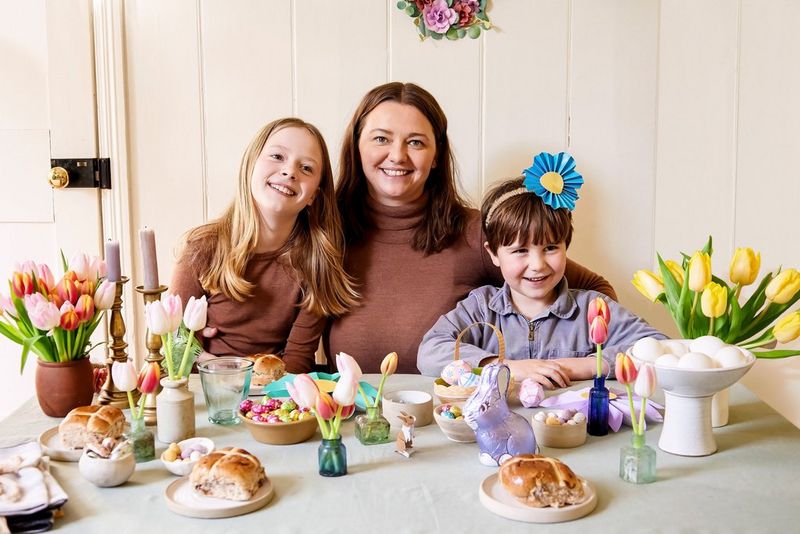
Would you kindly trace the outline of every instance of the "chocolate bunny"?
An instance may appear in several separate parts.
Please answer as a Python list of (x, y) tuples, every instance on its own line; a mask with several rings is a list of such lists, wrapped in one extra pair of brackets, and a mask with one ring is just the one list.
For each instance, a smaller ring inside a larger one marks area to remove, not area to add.
[(532, 427), (524, 417), (509, 410), (506, 399), (510, 383), (510, 368), (504, 364), (490, 364), (483, 368), (479, 385), (465, 403), (464, 410), (465, 421), (476, 432), (476, 440), (480, 449), (479, 461), (484, 465), (496, 466), (515, 455), (536, 452), (536, 442)]

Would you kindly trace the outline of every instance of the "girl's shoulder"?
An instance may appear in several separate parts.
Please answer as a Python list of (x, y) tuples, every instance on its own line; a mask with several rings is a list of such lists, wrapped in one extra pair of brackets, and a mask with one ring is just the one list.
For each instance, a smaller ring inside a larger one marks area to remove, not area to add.
[(213, 256), (219, 241), (219, 233), (215, 225), (211, 224), (207, 224), (193, 229), (188, 232), (183, 241), (182, 248), (179, 254), (180, 261), (189, 261), (195, 263), (206, 263), (210, 261)]

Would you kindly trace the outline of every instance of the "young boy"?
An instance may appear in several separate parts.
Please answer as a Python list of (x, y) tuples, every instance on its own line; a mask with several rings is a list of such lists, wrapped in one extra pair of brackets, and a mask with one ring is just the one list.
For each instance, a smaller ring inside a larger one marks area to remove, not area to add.
[[(566, 254), (573, 232), (570, 206), (574, 207), (575, 187), (571, 189), (572, 201), (558, 194), (570, 195), (569, 184), (560, 188), (536, 176), (537, 187), (525, 188), (522, 178), (504, 182), (489, 192), (482, 205), (483, 229), (487, 240), (485, 246), (494, 264), (501, 269), (505, 284), (500, 288), (485, 286), (475, 289), (450, 312), (440, 318), (424, 337), (418, 351), (417, 364), (422, 375), (438, 376), (445, 365), (452, 361), (456, 337), (465, 328), (477, 322), (492, 323), (502, 331), (506, 345), (506, 363), (517, 381), (531, 377), (548, 389), (569, 386), (571, 380), (589, 379), (595, 376), (597, 367), (595, 358), (596, 346), (590, 339), (587, 312), (589, 303), (598, 296), (606, 300), (611, 313), (607, 341), (603, 345), (604, 373), (611, 373), (616, 352), (628, 350), (638, 339), (649, 336), (661, 339), (665, 337), (631, 312), (597, 292), (568, 289), (564, 273), (567, 258)], [(460, 358), (475, 366), (484, 365), (497, 360), (498, 340), (490, 327), (478, 324), (464, 334), (460, 347)]]

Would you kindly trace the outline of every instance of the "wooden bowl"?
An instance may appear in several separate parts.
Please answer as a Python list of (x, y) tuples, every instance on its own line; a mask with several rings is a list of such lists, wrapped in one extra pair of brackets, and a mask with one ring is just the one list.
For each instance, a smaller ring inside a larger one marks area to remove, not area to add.
[(465, 387), (456, 385), (448, 385), (441, 379), (437, 379), (434, 383), (433, 392), (443, 405), (449, 403), (451, 404), (466, 401), (478, 386)]
[(256, 441), (263, 443), (277, 445), (287, 445), (303, 442), (311, 438), (315, 433), (318, 425), (315, 417), (308, 417), (302, 420), (283, 423), (266, 423), (253, 421), (253, 420), (243, 416), (241, 418)]
[(390, 392), (383, 395), (382, 404), (382, 414), (389, 421), (390, 425), (397, 426), (401, 426), (401, 422), (398, 417), (402, 411), (415, 417), (415, 427), (419, 428), (428, 425), (433, 422), (432, 411), (433, 413), (433, 403), (432, 396), (428, 393), (420, 391), (406, 390), (408, 391), (400, 391)]
[(532, 418), (531, 420), (536, 440), (538, 446), (553, 448), (572, 448), (584, 444), (587, 438), (587, 422), (585, 418), (582, 422), (572, 425), (567, 424), (559, 425), (548, 425)]
[(462, 443), (471, 443), (476, 441), (475, 432), (469, 427), (464, 419), (456, 420), (447, 418), (441, 415), (442, 408), (446, 404), (457, 406), (463, 410), (463, 402), (455, 402), (451, 403), (446, 403), (438, 406), (434, 409), (433, 414), (434, 419), (447, 438), (452, 441)]

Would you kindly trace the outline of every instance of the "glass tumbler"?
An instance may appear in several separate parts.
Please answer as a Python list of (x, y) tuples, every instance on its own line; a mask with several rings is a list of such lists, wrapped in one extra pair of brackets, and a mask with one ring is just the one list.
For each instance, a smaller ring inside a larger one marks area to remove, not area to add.
[(251, 381), (253, 362), (245, 358), (235, 357), (217, 357), (197, 364), (207, 408), (209, 421), (215, 424), (228, 425), (238, 424), (240, 420), (238, 413), (238, 406), (247, 396)]

